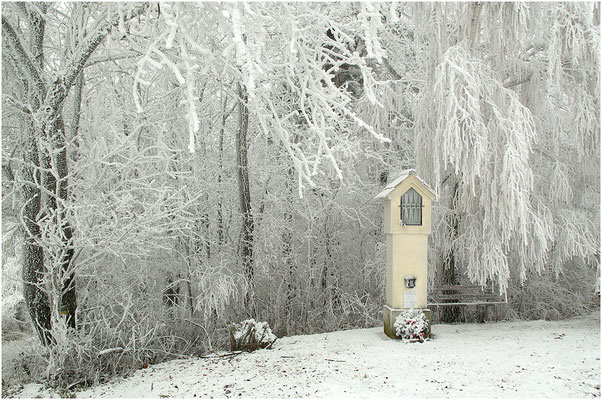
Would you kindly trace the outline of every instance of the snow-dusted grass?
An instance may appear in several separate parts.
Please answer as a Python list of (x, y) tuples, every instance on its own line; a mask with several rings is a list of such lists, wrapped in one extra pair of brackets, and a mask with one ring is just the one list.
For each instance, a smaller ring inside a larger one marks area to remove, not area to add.
[[(423, 343), (406, 343), (386, 337), (381, 328), (361, 329), (303, 336), (286, 337), (277, 341), (271, 349), (211, 359), (190, 359), (167, 362), (138, 371), (127, 379), (121, 379), (76, 393), (78, 397), (348, 397), (521, 397), (600, 397), (600, 318), (597, 312), (588, 316), (559, 321), (521, 321), (478, 324), (433, 325), (434, 340)], [(29, 385), (19, 394), (23, 397), (50, 396), (50, 392), (37, 385)]]

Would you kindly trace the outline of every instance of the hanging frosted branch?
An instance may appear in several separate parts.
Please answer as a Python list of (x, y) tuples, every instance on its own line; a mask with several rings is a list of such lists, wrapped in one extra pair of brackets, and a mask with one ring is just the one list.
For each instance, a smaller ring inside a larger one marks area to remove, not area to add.
[(468, 276), (482, 284), (494, 278), (503, 289), (507, 284), (509, 270), (506, 254), (510, 250), (512, 240), (516, 234), (525, 248), (531, 245), (529, 233), (533, 222), (529, 195), (533, 190), (533, 177), (529, 159), (536, 136), (535, 125), (530, 111), (521, 104), (516, 93), (503, 87), (486, 66), (473, 58), (461, 45), (448, 49), (435, 71), (431, 88), (419, 99), (418, 107), (424, 111), (418, 114), (418, 129), (417, 142), (422, 168), (433, 168), (435, 187), (441, 191), (441, 173), (450, 167), (462, 180), (457, 212), (463, 216), (461, 233), (454, 246), (458, 259), (466, 261)]
[[(351, 65), (361, 78), (363, 97), (376, 107), (382, 107), (374, 93), (378, 85), (372, 72), (355, 47), (359, 43), (370, 43), (369, 57), (380, 59), (385, 53), (378, 43), (379, 31), (382, 27), (379, 11), (371, 5), (364, 5), (362, 17), (355, 19), (345, 16), (340, 18), (322, 14), (320, 7), (309, 4), (228, 4), (222, 7), (181, 3), (162, 7), (167, 29), (150, 44), (145, 55), (140, 62), (135, 85), (146, 83), (143, 78), (143, 71), (166, 64), (185, 89), (186, 118), (189, 124), (189, 150), (194, 148), (194, 136), (199, 130), (199, 104), (194, 95), (194, 88), (200, 71), (212, 71), (216, 77), (224, 73), (237, 78), (249, 95), (247, 107), (263, 133), (278, 137), (291, 158), (300, 182), (313, 186), (312, 178), (318, 171), (323, 159), (327, 160), (338, 179), (344, 178), (339, 160), (354, 154), (354, 146), (348, 145), (352, 128), (366, 131), (377, 140), (385, 142), (390, 140), (361, 118), (353, 108), (353, 94), (346, 85), (335, 85), (334, 75)], [(202, 31), (193, 28), (200, 17), (209, 29)], [(136, 89), (134, 95), (137, 108), (141, 110), (139, 97)], [(217, 51), (213, 47), (221, 41), (226, 47)], [(363, 32), (361, 41), (354, 32)], [(180, 57), (177, 63), (172, 61), (174, 56)]]
[(374, 58), (379, 62), (381, 62), (383, 57), (386, 56), (385, 51), (381, 48), (379, 39), (378, 30), (382, 29), (381, 16), (372, 3), (368, 2), (362, 2), (361, 5), (362, 10), (359, 15), (364, 32), (366, 49), (368, 58)]
[[(450, 190), (443, 185), (452, 176), (459, 180), (458, 199), (452, 211), (461, 217), (457, 237), (443, 240), (453, 250), (458, 264), (464, 266), (471, 280), (483, 284), (494, 280), (502, 290), (507, 287), (511, 264), (516, 263), (516, 271), (522, 281), (526, 278), (528, 270), (542, 271), (547, 265), (557, 272), (572, 256), (587, 261), (592, 257), (599, 232), (589, 228), (588, 216), (592, 208), (577, 197), (593, 183), (578, 172), (575, 162), (584, 163), (587, 155), (598, 166), (599, 130), (599, 97), (598, 88), (599, 28), (593, 21), (594, 5), (582, 3), (553, 5), (506, 3), (482, 3), (479, 26), (472, 26), (470, 7), (463, 4), (437, 3), (413, 8), (416, 19), (416, 37), (428, 44), (428, 51), (422, 58), (426, 65), (426, 83), (416, 103), (416, 150), (419, 171), (431, 181), (439, 194), (449, 194)], [(476, 30), (474, 46), (469, 48), (471, 33)], [(571, 205), (572, 214), (561, 211)], [(450, 235), (450, 227), (441, 227)], [(452, 20), (461, 22), (457, 24), (447, 24)]]

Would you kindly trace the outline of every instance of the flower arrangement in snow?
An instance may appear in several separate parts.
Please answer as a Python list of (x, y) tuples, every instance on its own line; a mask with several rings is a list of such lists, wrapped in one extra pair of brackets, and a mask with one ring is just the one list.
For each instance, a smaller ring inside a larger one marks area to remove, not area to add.
[(396, 335), (405, 341), (412, 342), (422, 342), (429, 339), (425, 337), (428, 332), (428, 320), (425, 314), (420, 310), (409, 309), (399, 314), (395, 320), (394, 327), (396, 331)]
[(228, 327), (230, 333), (231, 349), (233, 351), (244, 350), (253, 351), (259, 348), (270, 348), (276, 340), (277, 338), (272, 332), (267, 322), (257, 322), (253, 319), (249, 319), (237, 324), (230, 324)]

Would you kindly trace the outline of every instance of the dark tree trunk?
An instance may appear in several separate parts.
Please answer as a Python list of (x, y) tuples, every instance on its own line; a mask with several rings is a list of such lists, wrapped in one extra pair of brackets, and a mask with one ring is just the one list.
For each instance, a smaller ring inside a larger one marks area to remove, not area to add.
[[(78, 137), (80, 123), (81, 105), (83, 88), (84, 84), (84, 72), (83, 68), (76, 80), (74, 85), (73, 100), (73, 112), (71, 124), (71, 135), (74, 139), (77, 135)], [(77, 147), (78, 143), (77, 140), (74, 142)]]
[(65, 208), (65, 204), (68, 200), (68, 182), (67, 178), (68, 172), (65, 128), (62, 116), (58, 114), (54, 120), (46, 124), (43, 134), (52, 145), (52, 150), (57, 151), (54, 161), (50, 155), (43, 155), (44, 167), (50, 170), (46, 175), (44, 183), (47, 193), (46, 204), (49, 212), (54, 213), (53, 221), (56, 225), (61, 236), (62, 248), (58, 260), (52, 260), (60, 265), (59, 280), (61, 287), (59, 310), (60, 314), (66, 317), (68, 326), (74, 329), (77, 327), (75, 318), (77, 305), (76, 297), (75, 276), (72, 263), (74, 253), (72, 241), (73, 233)]
[(327, 280), (330, 261), (330, 243), (329, 245), (330, 238), (328, 232), (328, 214), (326, 214), (324, 225), (324, 236), (325, 252), (325, 256), (320, 278), (320, 286), (321, 292), (324, 297), (324, 305), (326, 305), (328, 301), (327, 290), (328, 284)]
[[(40, 246), (41, 232), (39, 224), (42, 192), (39, 186), (43, 181), (45, 206), (49, 216), (58, 220), (62, 251), (58, 260), (62, 274), (58, 296), (61, 300), (61, 305), (68, 311), (68, 324), (74, 328), (76, 303), (73, 269), (72, 229), (67, 220), (62, 201), (68, 199), (67, 184), (67, 157), (64, 127), (61, 115), (62, 104), (90, 56), (118, 21), (103, 20), (96, 30), (78, 45), (77, 56), (61, 76), (53, 75), (53, 82), (46, 82), (44, 75), (46, 67), (44, 59), (45, 14), (49, 3), (39, 2), (32, 8), (25, 3), (17, 3), (23, 11), (23, 20), (28, 26), (26, 38), (21, 29), (14, 30), (7, 16), (2, 15), (2, 43), (12, 48), (16, 67), (31, 82), (23, 87), (31, 110), (36, 114), (36, 121), (29, 119), (27, 128), (31, 138), (24, 159), (26, 163), (24, 177), (27, 183), (22, 191), (25, 203), (23, 211), (25, 238), (23, 271), (25, 299), (29, 311), (43, 344), (53, 342), (50, 334), (51, 316), (49, 294), (41, 284), (47, 274), (44, 263), (44, 249)], [(142, 13), (147, 7), (142, 5), (136, 12), (128, 15), (128, 20)], [(38, 141), (46, 139), (50, 152), (42, 147), (38, 148)], [(44, 176), (39, 179), (37, 167), (41, 165), (45, 169)]]
[[(218, 190), (222, 190), (221, 188), (223, 172), (223, 164), (224, 142), (225, 127), (227, 119), (234, 110), (237, 104), (235, 102), (231, 109), (226, 113), (227, 97), (224, 97), (222, 108), (222, 117), (219, 138), (219, 148), (218, 157), (219, 167), (217, 179)], [(220, 196), (217, 209), (217, 225), (218, 241), (219, 249), (225, 242), (225, 234), (224, 211), (223, 201)]]
[[(218, 189), (221, 193), (222, 188), (221, 188), (223, 168), (223, 156), (224, 134), (225, 124), (227, 117), (223, 109), (222, 124), (220, 129), (219, 146), (218, 154), (219, 160), (219, 168), (217, 178), (217, 183)], [(224, 232), (223, 209), (223, 202), (220, 195), (217, 210), (217, 224), (218, 244), (220, 249), (225, 240), (224, 239)]]
[[(72, 227), (65, 218), (66, 216), (63, 212), (62, 219), (65, 224), (63, 230), (64, 242), (67, 246), (64, 258), (62, 262), (62, 269), (67, 275), (63, 284), (62, 291), (62, 307), (67, 313), (67, 323), (69, 327), (76, 329), (76, 315), (77, 303), (75, 279), (75, 274), (67, 271), (73, 261), (74, 251), (71, 245), (73, 233)], [(84, 70), (82, 69), (76, 80), (74, 86), (73, 109), (71, 132), (72, 138), (76, 138), (79, 133), (82, 95), (84, 83)], [(63, 136), (61, 141), (62, 149), (59, 154), (57, 163), (62, 186), (59, 191), (60, 200), (67, 201), (68, 197), (68, 189), (66, 177), (68, 173), (68, 166), (67, 153), (65, 144), (67, 136), (64, 127), (57, 133)], [(77, 147), (78, 140), (76, 139), (74, 142)], [(58, 121), (62, 125), (62, 117)]]
[[(457, 208), (459, 184), (457, 180), (454, 180), (453, 185), (451, 215), (449, 223), (452, 228), (451, 237), (452, 235), (452, 242), (444, 257), (442, 268), (442, 285), (455, 285), (458, 283), (455, 271), (455, 263), (454, 242), (458, 236), (459, 214)], [(441, 319), (442, 322), (455, 322), (458, 320), (460, 313), (459, 307), (455, 306), (447, 306), (442, 308)], [(456, 294), (455, 291), (444, 291), (443, 294), (450, 295)], [(450, 300), (446, 302), (453, 302), (462, 300), (458, 298), (457, 300)]]
[(287, 275), (285, 275), (286, 289), (285, 312), (285, 316), (287, 323), (287, 328), (292, 315), (292, 303), (295, 296), (294, 276), (295, 278), (294, 263), (292, 257), (292, 227), (291, 225), (293, 217), (292, 209), (293, 199), (293, 193), (294, 171), (293, 167), (289, 167), (287, 173), (287, 194), (285, 208), (283, 218), (284, 222), (283, 226), (284, 230), (282, 234), (283, 248), (283, 258), (285, 267), (287, 271)]
[[(41, 162), (36, 133), (33, 127), (33, 122), (31, 118), (24, 118), (23, 122), (28, 140), (24, 154), (25, 165), (23, 173), (26, 184), (22, 188), (22, 196), (25, 204), (22, 215), (25, 229), (23, 263), (24, 299), (34, 327), (43, 345), (49, 345), (54, 342), (51, 332), (51, 307), (45, 280), (47, 273), (45, 266), (44, 248), (39, 243), (42, 237), (39, 222), (41, 216), (42, 192), (38, 183), (42, 181), (39, 167)], [(27, 14), (30, 31), (28, 47), (32, 57), (31, 62), (39, 71), (43, 70), (44, 64), (44, 57), (43, 46), (45, 27), (45, 20), (36, 10), (30, 9)], [(23, 88), (28, 97), (33, 109), (37, 109), (45, 95), (45, 87), (38, 82), (34, 82), (31, 86), (24, 78)], [(3, 19), (3, 32), (14, 32)], [(41, 3), (37, 9), (43, 13), (48, 5)]]
[(179, 302), (179, 284), (174, 284), (174, 280), (171, 273), (168, 273), (167, 281), (166, 282), (166, 286), (163, 292), (163, 301), (165, 305), (169, 308), (175, 307)]
[[(51, 314), (49, 297), (44, 287), (45, 268), (44, 263), (44, 249), (37, 243), (41, 238), (41, 231), (38, 222), (41, 206), (41, 191), (39, 187), (33, 184), (27, 184), (22, 187), (23, 200), (25, 204), (22, 216), (25, 225), (24, 234), (24, 246), (22, 275), (24, 284), (24, 299), (34, 327), (43, 345), (48, 345), (52, 343), (51, 328)], [(37, 146), (31, 135), (25, 158), (28, 164), (23, 170), (25, 182), (34, 182), (39, 181), (39, 173), (36, 168), (39, 164)]]
[[(74, 250), (69, 245), (64, 254), (61, 264), (63, 278), (62, 291), (62, 301), (61, 308), (66, 314), (67, 324), (70, 328), (77, 329), (76, 321), (77, 299), (76, 290), (75, 273), (70, 269), (74, 254)], [(72, 235), (72, 229), (68, 224), (63, 230), (65, 243), (71, 243)]]
[(188, 309), (191, 318), (194, 318), (195, 309), (193, 300), (192, 279), (193, 261), (190, 249), (189, 243), (186, 239), (182, 239), (181, 242), (182, 245), (186, 254), (187, 272), (186, 286), (187, 292), (187, 301)]
[(325, 259), (321, 275), (320, 284), (321, 289), (324, 296), (324, 306), (330, 306), (333, 312), (340, 310), (340, 292), (338, 280), (334, 268), (335, 264), (331, 250), (334, 240), (332, 236), (333, 234), (330, 229), (330, 218), (334, 201), (331, 201), (327, 208), (327, 209), (323, 227), (324, 231)]
[(254, 227), (251, 204), (247, 155), (248, 147), (247, 139), (249, 112), (247, 106), (248, 94), (242, 84), (238, 83), (238, 96), (239, 126), (236, 143), (237, 165), (237, 173), (239, 188), (240, 209), (242, 217), (242, 236), (240, 252), (243, 272), (248, 284), (248, 292), (245, 298), (245, 309), (252, 313), (254, 306), (254, 293), (255, 289), (254, 278), (253, 239)]
[[(204, 252), (207, 262), (210, 262), (211, 256), (211, 242), (209, 238), (210, 236), (210, 223), (208, 211), (206, 207), (200, 216), (201, 229), (205, 231), (204, 232), (202, 242)], [(203, 197), (203, 204), (209, 204), (209, 195), (207, 191)]]

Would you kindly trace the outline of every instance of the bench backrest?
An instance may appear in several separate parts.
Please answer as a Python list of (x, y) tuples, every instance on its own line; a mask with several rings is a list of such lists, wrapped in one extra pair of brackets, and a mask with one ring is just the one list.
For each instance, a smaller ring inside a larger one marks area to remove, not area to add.
[(441, 285), (428, 289), (428, 298), (429, 302), (442, 302), (446, 301), (467, 302), (507, 302), (506, 296), (500, 295), (498, 290), (491, 291), (493, 290), (490, 288), (484, 288), (479, 285)]

